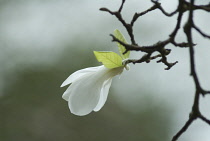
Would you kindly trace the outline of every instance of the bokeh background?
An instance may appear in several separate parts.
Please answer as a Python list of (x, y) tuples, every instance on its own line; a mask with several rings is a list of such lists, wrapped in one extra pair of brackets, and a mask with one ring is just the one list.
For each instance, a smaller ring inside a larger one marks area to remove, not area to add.
[[(189, 75), (189, 56), (188, 49), (182, 49), (168, 46), (173, 52), (167, 57), (171, 62), (180, 61), (169, 71), (164, 70), (165, 66), (154, 61), (148, 64), (143, 63), (135, 65), (130, 64), (131, 69), (123, 73), (120, 78), (116, 77), (111, 87), (108, 99), (104, 107), (97, 113), (93, 112), (87, 116), (81, 117), (73, 115), (70, 113), (66, 102), (61, 97), (66, 88), (60, 88), (61, 83), (72, 73), (77, 70), (88, 67), (100, 65), (96, 60), (93, 54), (93, 50), (102, 51), (118, 51), (115, 43), (112, 43), (109, 35), (117, 28), (129, 39), (122, 25), (112, 16), (107, 13), (100, 12), (98, 8), (105, 7), (115, 10), (119, 7), (121, 0), (79, 0), (0, 0), (0, 111), (0, 141), (94, 141), (94, 140), (105, 141), (168, 141), (184, 124), (188, 118), (191, 108), (194, 96), (194, 85), (192, 79)], [(170, 18), (163, 16), (160, 11), (156, 10), (138, 20), (135, 25), (135, 35), (139, 44), (144, 45), (149, 45), (161, 40), (166, 39), (175, 25), (176, 17)], [(196, 53), (196, 65), (199, 78), (203, 87), (209, 89), (210, 76), (209, 41), (204, 39), (194, 31), (194, 42), (198, 44), (195, 49)], [(202, 121), (196, 120), (190, 127), (179, 139), (181, 141), (210, 141), (210, 127)], [(149, 1), (141, 0), (127, 0), (123, 11), (123, 15), (126, 20), (130, 20), (135, 12), (139, 12), (147, 9), (153, 4)], [(203, 30), (207, 33), (210, 33), (209, 23), (210, 15), (201, 11), (196, 11), (195, 22)], [(201, 110), (206, 117), (210, 118), (210, 97), (201, 98)], [(165, 0), (161, 0), (162, 6), (169, 12), (174, 10), (177, 5), (177, 1)], [(180, 41), (187, 40), (181, 30), (176, 40)], [(131, 58), (137, 58), (143, 54), (139, 52), (131, 54)], [(210, 1), (204, 0), (195, 1), (200, 4), (206, 4)], [(186, 12), (183, 19), (187, 18)]]

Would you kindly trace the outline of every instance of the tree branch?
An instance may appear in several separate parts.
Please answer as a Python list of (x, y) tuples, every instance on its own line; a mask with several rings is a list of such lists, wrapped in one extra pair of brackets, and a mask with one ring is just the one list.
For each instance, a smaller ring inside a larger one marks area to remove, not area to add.
[(194, 4), (194, 0), (191, 0), (190, 6), (189, 17), (188, 15), (188, 20), (184, 27), (184, 31), (186, 35), (189, 44), (190, 62), (190, 68), (191, 72), (190, 74), (193, 78), (195, 84), (196, 90), (195, 97), (192, 109), (192, 111), (188, 120), (178, 133), (173, 137), (172, 141), (176, 141), (188, 128), (193, 122), (195, 119), (200, 118), (207, 123), (210, 124), (210, 121), (207, 119), (202, 115), (201, 114), (199, 108), (199, 98), (200, 94), (201, 94), (205, 95), (203, 94), (207, 91), (205, 91), (201, 88), (200, 83), (196, 72), (195, 65), (194, 52), (193, 43), (192, 34), (192, 30), (193, 26), (195, 29), (193, 18), (193, 12), (194, 12), (193, 8)]
[[(210, 94), (210, 91), (207, 91), (202, 88), (196, 71), (194, 47), (196, 44), (193, 43), (192, 29), (194, 29), (201, 35), (206, 38), (210, 39), (210, 35), (208, 35), (202, 31), (194, 24), (194, 20), (193, 18), (195, 10), (203, 10), (210, 13), (210, 3), (206, 5), (195, 5), (194, 2), (196, 0), (190, 0), (190, 2), (183, 0), (178, 0), (178, 5), (175, 11), (169, 13), (165, 11), (165, 10), (157, 0), (150, 0), (154, 4), (149, 8), (142, 12), (136, 13), (134, 14), (130, 23), (124, 20), (121, 13), (126, 0), (122, 0), (122, 2), (118, 10), (119, 11), (114, 12), (106, 8), (102, 8), (99, 10), (107, 12), (116, 17), (121, 23), (125, 28), (129, 36), (130, 36), (131, 44), (124, 43), (113, 35), (111, 33), (112, 41), (120, 44), (126, 48), (124, 54), (130, 51), (138, 51), (146, 53), (138, 59), (130, 59), (125, 62), (126, 64), (131, 63), (135, 64), (144, 62), (147, 63), (158, 58), (157, 64), (161, 62), (168, 66), (164, 69), (168, 70), (174, 66), (179, 61), (176, 61), (173, 63), (168, 62), (168, 54), (172, 53), (172, 49), (166, 49), (167, 45), (170, 44), (174, 45), (174, 47), (189, 48), (190, 62), (190, 74), (193, 78), (195, 86), (195, 95), (193, 104), (191, 112), (189, 118), (181, 129), (173, 137), (172, 141), (176, 141), (189, 127), (195, 120), (199, 118), (206, 123), (210, 125), (210, 120), (202, 115), (199, 109), (199, 99), (200, 95), (205, 96), (205, 94)], [(171, 17), (178, 13), (177, 17), (177, 21), (174, 28), (167, 39), (160, 41), (148, 46), (144, 46), (138, 45), (134, 37), (133, 30), (134, 23), (142, 16), (155, 10), (158, 9), (167, 17)], [(183, 17), (183, 14), (187, 11), (189, 12), (188, 19), (185, 24), (184, 28), (184, 32), (188, 42), (183, 42), (177, 43), (175, 40), (177, 34), (180, 30)], [(153, 55), (154, 52), (158, 52), (158, 55)]]
[(193, 23), (193, 28), (203, 36), (203, 37), (208, 38), (210, 39), (210, 35), (208, 35), (204, 33), (194, 24)]

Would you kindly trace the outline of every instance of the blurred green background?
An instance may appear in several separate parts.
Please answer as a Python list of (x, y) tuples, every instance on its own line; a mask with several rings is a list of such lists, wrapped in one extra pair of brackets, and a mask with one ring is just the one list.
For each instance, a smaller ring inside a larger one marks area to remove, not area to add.
[[(177, 61), (181, 62), (170, 71), (164, 71), (165, 65), (153, 63), (149, 64), (131, 65), (131, 70), (122, 74), (120, 80), (116, 77), (112, 84), (107, 102), (103, 108), (98, 112), (93, 112), (87, 116), (81, 117), (73, 115), (69, 111), (67, 103), (61, 97), (66, 88), (60, 88), (61, 83), (73, 72), (83, 68), (100, 65), (96, 60), (92, 51), (97, 50), (103, 51), (108, 50), (113, 50), (117, 52), (116, 43), (111, 43), (111, 39), (108, 35), (117, 27), (125, 34), (126, 33), (122, 26), (113, 17), (106, 13), (98, 12), (100, 7), (106, 6), (116, 10), (120, 4), (120, 0), (114, 2), (110, 0), (106, 1), (102, 0), (97, 1), (53, 0), (30, 0), (26, 1), (22, 0), (1, 0), (0, 7), (0, 79), (0, 141), (93, 141), (97, 140), (102, 141), (168, 141), (179, 129), (186, 121), (191, 108), (193, 97), (193, 84), (191, 78), (189, 78), (188, 57), (187, 50), (174, 49), (175, 55), (171, 55), (170, 61)], [(158, 40), (164, 39), (173, 27), (165, 25), (167, 23), (174, 24), (175, 18), (170, 20), (162, 16), (160, 21), (151, 27), (150, 23), (154, 23), (154, 16), (161, 15), (161, 12), (154, 12), (150, 18), (144, 17), (137, 23), (136, 30), (136, 36), (142, 44), (150, 44)], [(201, 122), (198, 122), (179, 140), (185, 140), (195, 141), (199, 138), (203, 137), (203, 141), (210, 140), (209, 127)], [(152, 3), (135, 0), (130, 0), (125, 7), (125, 19), (129, 20), (133, 12), (147, 9)], [(170, 10), (174, 8), (177, 4), (165, 0), (163, 5)], [(208, 75), (205, 78), (201, 80), (210, 80)], [(208, 73), (207, 67), (202, 73)], [(133, 58), (140, 54), (133, 53)], [(177, 39), (183, 39), (182, 35)], [(129, 10), (129, 6), (134, 7)], [(202, 63), (198, 66), (202, 68)], [(206, 81), (206, 85), (210, 81)]]

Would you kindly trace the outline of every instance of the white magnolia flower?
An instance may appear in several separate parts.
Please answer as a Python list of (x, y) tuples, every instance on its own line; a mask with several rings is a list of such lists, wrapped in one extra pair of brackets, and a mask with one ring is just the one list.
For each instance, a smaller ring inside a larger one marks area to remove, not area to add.
[(98, 111), (102, 108), (105, 103), (107, 99), (108, 93), (112, 82), (112, 78), (117, 75), (122, 73), (124, 66), (122, 66), (114, 68), (109, 69), (103, 65), (101, 66), (88, 68), (77, 71), (72, 74), (65, 80), (61, 86), (62, 87), (67, 85), (70, 84), (70, 85), (64, 93), (62, 97), (64, 100), (68, 101), (68, 105), (70, 110), (73, 114), (81, 116), (86, 115), (93, 111)]
[[(112, 78), (117, 75), (122, 73), (123, 69), (130, 69), (128, 68), (126, 59), (128, 59), (130, 54), (130, 52), (125, 49), (125, 47), (118, 43), (118, 45), (117, 43), (119, 49), (120, 55), (116, 53), (112, 52), (107, 52), (101, 51), (103, 52), (94, 51), (94, 55), (95, 55), (97, 60), (103, 64), (102, 66), (88, 68), (77, 71), (69, 76), (63, 83), (61, 87), (68, 85), (69, 83), (70, 85), (63, 95), (62, 98), (68, 101), (68, 105), (71, 112), (76, 115), (80, 115), (81, 116), (86, 115), (93, 111), (98, 111), (102, 108), (105, 103), (107, 99), (108, 93), (112, 82)], [(127, 43), (124, 37), (119, 30), (115, 30), (114, 33), (116, 37), (117, 38), (122, 41), (122, 42)]]

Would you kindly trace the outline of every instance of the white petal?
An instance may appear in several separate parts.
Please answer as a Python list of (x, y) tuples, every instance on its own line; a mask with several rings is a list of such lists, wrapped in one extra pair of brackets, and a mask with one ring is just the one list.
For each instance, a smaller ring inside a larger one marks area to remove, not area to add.
[(73, 114), (82, 116), (85, 115), (89, 114), (96, 106), (99, 100), (101, 88), (103, 83), (102, 79), (101, 81), (94, 77), (97, 77), (95, 76), (88, 77), (83, 77), (85, 78), (78, 81), (77, 81), (71, 85), (71, 93), (69, 97), (68, 103), (70, 110)]
[(71, 86), (72, 88), (71, 84), (64, 93), (63, 92), (62, 98), (67, 101), (69, 100), (69, 97), (71, 93)]
[(99, 67), (93, 67), (87, 68), (80, 70), (77, 71), (72, 74), (62, 83), (61, 87), (65, 86), (75, 81), (83, 76), (93, 72), (95, 72), (102, 66), (97, 66)]
[(97, 67), (96, 71), (85, 73), (87, 75), (82, 75), (74, 77), (74, 79), (69, 79), (68, 82), (72, 83), (64, 93), (62, 97), (66, 100), (68, 100), (69, 109), (73, 114), (82, 116), (85, 115), (89, 114), (92, 110), (99, 111), (106, 101), (111, 83), (112, 79), (114, 76), (119, 74), (123, 71), (123, 67), (116, 68), (112, 69), (108, 69), (103, 66), (99, 66), (101, 67)]
[(94, 109), (95, 112), (99, 111), (104, 105), (107, 99), (109, 90), (112, 82), (112, 78), (111, 78), (107, 80), (103, 83), (103, 84), (100, 95), (100, 97), (99, 101), (97, 105)]

